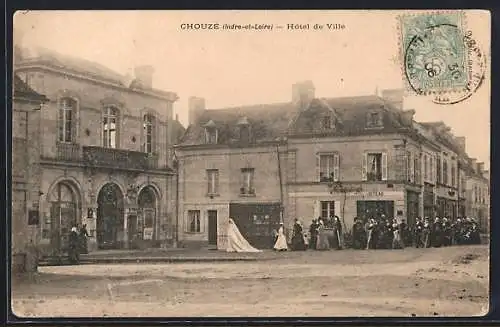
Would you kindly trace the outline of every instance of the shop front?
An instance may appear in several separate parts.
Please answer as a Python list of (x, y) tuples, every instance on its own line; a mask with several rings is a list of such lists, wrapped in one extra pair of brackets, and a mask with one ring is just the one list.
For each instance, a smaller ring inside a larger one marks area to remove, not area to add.
[(434, 210), (435, 212), (434, 193), (433, 188), (430, 186), (426, 185), (424, 186), (423, 203), (423, 218), (430, 218), (435, 216)]
[(445, 217), (449, 219), (454, 220), (457, 218), (457, 202), (454, 200), (449, 199), (444, 197), (437, 197), (436, 200), (436, 213), (437, 217)]
[(273, 245), (273, 230), (279, 229), (281, 208), (280, 203), (232, 203), (229, 207), (229, 216), (233, 219), (242, 235), (246, 238), (251, 245), (260, 249), (270, 249)]
[(392, 219), (395, 217), (394, 208), (394, 201), (386, 200), (356, 200), (357, 213), (357, 217), (361, 219), (364, 223), (369, 219), (374, 219), (380, 221), (384, 217), (387, 219)]

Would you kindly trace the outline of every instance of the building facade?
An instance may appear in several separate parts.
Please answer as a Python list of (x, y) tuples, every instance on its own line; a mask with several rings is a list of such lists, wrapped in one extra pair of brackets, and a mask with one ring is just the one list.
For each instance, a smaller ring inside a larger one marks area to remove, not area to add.
[(364, 220), (371, 218), (401, 218), (411, 225), (417, 217), (447, 217), (453, 219), (459, 216), (459, 191), (465, 187), (460, 185), (459, 143), (443, 123), (418, 123), (413, 118), (415, 111), (402, 109), (402, 93), (391, 91), (378, 95), (343, 98), (316, 98), (313, 82), (301, 82), (292, 86), (292, 102), (206, 110), (204, 100), (199, 98), (191, 98), (189, 111), (190, 125), (176, 151), (179, 162), (179, 240), (187, 244), (198, 243), (223, 248), (228, 217), (232, 217), (250, 242), (258, 247), (269, 248), (273, 229), (283, 221), (287, 230), (291, 229), (294, 218), (298, 218), (307, 225), (316, 217), (327, 219), (336, 215), (342, 218), (346, 229), (350, 229), (356, 216)]
[(40, 125), (38, 125), (41, 107), (48, 99), (32, 89), (18, 76), (14, 74), (12, 112), (12, 185), (11, 230), (12, 272), (23, 272), (26, 268), (26, 261), (29, 254), (28, 247), (32, 245), (36, 246), (38, 241), (39, 207), (38, 197), (39, 181), (38, 177), (40, 173), (39, 158), (39, 138), (37, 137)]
[(65, 56), (44, 50), (26, 55), (17, 60), (14, 69), (21, 79), (33, 89), (46, 95), (49, 100), (40, 111), (38, 140), (39, 144), (39, 186), (36, 190), (40, 214), (39, 243), (44, 252), (59, 252), (66, 247), (71, 227), (85, 224), (90, 235), (89, 250), (100, 248), (120, 248), (157, 246), (173, 240), (173, 225), (176, 209), (176, 174), (173, 168), (173, 152), (174, 136), (179, 134), (180, 124), (173, 119), (173, 105), (177, 98), (176, 93), (157, 90), (152, 87), (153, 70), (150, 66), (136, 67), (136, 77), (130, 82), (120, 75), (95, 63)]

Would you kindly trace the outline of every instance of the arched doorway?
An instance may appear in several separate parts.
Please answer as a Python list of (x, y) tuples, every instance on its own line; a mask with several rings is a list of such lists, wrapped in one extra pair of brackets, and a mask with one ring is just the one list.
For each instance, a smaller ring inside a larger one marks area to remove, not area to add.
[(98, 195), (97, 221), (96, 232), (98, 248), (101, 249), (114, 249), (122, 247), (124, 223), (124, 206), (123, 195), (119, 187), (113, 183), (108, 183), (102, 187)]
[(142, 234), (142, 239), (146, 241), (153, 241), (156, 237), (155, 232), (157, 209), (157, 199), (155, 190), (150, 186), (145, 186), (141, 191), (138, 198), (139, 215), (137, 224), (138, 226), (138, 233)]
[(48, 197), (50, 208), (51, 217), (50, 222), (50, 239), (51, 249), (56, 252), (64, 251), (68, 246), (69, 234), (72, 227), (78, 225), (78, 198), (75, 191), (68, 182), (59, 182), (52, 190)]

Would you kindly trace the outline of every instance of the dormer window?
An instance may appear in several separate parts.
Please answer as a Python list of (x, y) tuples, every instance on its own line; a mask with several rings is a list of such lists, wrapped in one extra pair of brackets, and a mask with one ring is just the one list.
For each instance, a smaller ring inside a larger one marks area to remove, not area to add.
[(370, 112), (367, 114), (366, 127), (369, 128), (378, 128), (383, 127), (383, 121), (382, 116), (383, 118), (382, 112), (376, 111), (372, 111), (374, 112)]
[(218, 131), (214, 122), (212, 121), (214, 120), (211, 120), (204, 126), (205, 130), (205, 138), (206, 144), (217, 144), (218, 138)]
[(335, 128), (335, 118), (330, 115), (326, 115), (322, 117), (321, 121), (321, 125), (322, 129), (327, 130), (331, 130)]
[(250, 124), (248, 121), (247, 117), (242, 117), (237, 123), (237, 124), (239, 131), (239, 138), (242, 143), (246, 143), (250, 142), (251, 135), (250, 134)]

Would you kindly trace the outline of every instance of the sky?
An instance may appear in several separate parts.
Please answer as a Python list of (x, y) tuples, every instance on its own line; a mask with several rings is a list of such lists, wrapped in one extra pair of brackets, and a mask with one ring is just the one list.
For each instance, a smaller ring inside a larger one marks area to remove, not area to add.
[[(286, 102), (291, 100), (291, 87), (294, 82), (312, 80), (318, 97), (352, 96), (374, 94), (378, 90), (404, 87), (399, 48), (400, 35), (397, 17), (401, 12), (391, 11), (154, 11), (32, 11), (16, 13), (14, 17), (15, 41), (26, 47), (42, 47), (100, 63), (120, 73), (133, 75), (133, 67), (141, 65), (154, 66), (153, 88), (176, 92), (180, 98), (173, 107), (181, 122), (186, 126), (188, 121), (187, 100), (189, 96), (205, 97), (207, 108), (216, 108), (262, 103)], [(485, 82), (472, 97), (456, 105), (439, 105), (421, 96), (407, 95), (404, 105), (406, 109), (415, 109), (417, 121), (444, 121), (456, 136), (465, 136), (467, 152), (489, 167), (490, 155), (490, 78), (488, 69)], [(483, 52), (489, 56), (490, 46), (490, 21), (487, 12), (467, 12), (467, 27), (471, 29)], [(182, 24), (273, 24), (274, 30), (187, 30), (181, 28)], [(287, 30), (288, 24), (309, 24), (309, 30)], [(343, 24), (345, 29), (329, 29), (325, 24)], [(324, 25), (322, 30), (314, 30), (314, 24)], [(276, 25), (283, 25), (284, 29), (277, 29)]]

